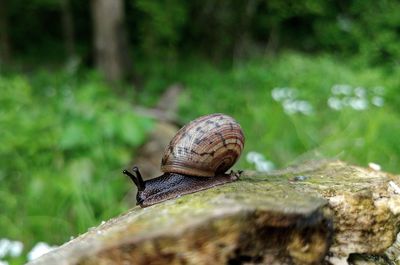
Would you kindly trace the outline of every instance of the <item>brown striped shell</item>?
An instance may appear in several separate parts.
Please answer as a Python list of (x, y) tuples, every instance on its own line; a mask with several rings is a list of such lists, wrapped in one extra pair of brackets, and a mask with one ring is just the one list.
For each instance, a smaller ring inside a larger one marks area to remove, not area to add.
[(168, 145), (161, 162), (161, 172), (177, 173), (195, 176), (202, 176), (207, 177), (226, 172), (239, 158), (243, 148), (245, 139), (240, 125), (231, 117), (224, 114), (211, 114), (198, 118), (181, 128)]

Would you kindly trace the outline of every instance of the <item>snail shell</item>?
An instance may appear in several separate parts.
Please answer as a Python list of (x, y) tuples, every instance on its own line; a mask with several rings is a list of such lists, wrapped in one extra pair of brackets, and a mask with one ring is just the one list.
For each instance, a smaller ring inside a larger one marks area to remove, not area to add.
[(191, 122), (178, 131), (167, 147), (162, 160), (161, 165), (162, 175), (148, 180), (143, 179), (139, 170), (135, 165), (131, 171), (125, 170), (122, 172), (129, 177), (137, 187), (136, 201), (139, 206), (146, 207), (170, 199), (178, 197), (182, 195), (196, 192), (235, 181), (239, 179), (241, 172), (231, 172), (228, 174), (224, 174), (238, 159), (244, 146), (244, 136), (240, 125), (232, 118), (223, 114), (210, 114), (212, 115), (203, 116)]
[(210, 177), (227, 171), (238, 159), (243, 149), (245, 140), (244, 135), (240, 126), (233, 118), (224, 114), (212, 114), (197, 118), (180, 129), (171, 141), (167, 147), (161, 162), (161, 171), (165, 173), (176, 173), (194, 176)]

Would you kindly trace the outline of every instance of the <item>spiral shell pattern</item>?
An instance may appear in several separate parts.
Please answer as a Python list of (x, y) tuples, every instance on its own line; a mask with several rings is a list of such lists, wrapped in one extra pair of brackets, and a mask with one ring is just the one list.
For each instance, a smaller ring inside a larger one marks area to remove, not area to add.
[(161, 162), (161, 171), (166, 172), (177, 173), (195, 176), (202, 176), (207, 177), (214, 176), (219, 173), (225, 173), (238, 159), (243, 149), (245, 140), (243, 132), (239, 124), (231, 117), (224, 114), (211, 114), (198, 118), (181, 128), (168, 145)]

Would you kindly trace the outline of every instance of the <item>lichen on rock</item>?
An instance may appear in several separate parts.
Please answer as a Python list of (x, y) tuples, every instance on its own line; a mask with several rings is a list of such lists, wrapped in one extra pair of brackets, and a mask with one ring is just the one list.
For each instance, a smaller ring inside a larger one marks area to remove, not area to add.
[(361, 264), (360, 260), (392, 260), (396, 254), (385, 253), (395, 241), (399, 226), (399, 195), (396, 188), (400, 183), (400, 177), (366, 168), (355, 167), (339, 161), (318, 161), (306, 163), (267, 174), (249, 171), (244, 173), (239, 181), (181, 197), (146, 208), (134, 208), (128, 212), (107, 222), (34, 261), (29, 264), (208, 264), (347, 264), (349, 256), (354, 264)]

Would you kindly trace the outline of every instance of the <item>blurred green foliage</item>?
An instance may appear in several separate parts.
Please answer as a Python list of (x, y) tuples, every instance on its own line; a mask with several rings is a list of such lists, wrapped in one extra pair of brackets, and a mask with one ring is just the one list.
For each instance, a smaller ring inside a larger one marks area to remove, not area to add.
[(141, 48), (146, 57), (158, 57), (162, 56), (171, 57), (176, 56), (176, 50), (170, 48), (176, 46), (180, 39), (180, 30), (185, 23), (187, 18), (187, 11), (186, 1), (179, 0), (165, 1), (154, 1), (138, 0), (133, 2), (138, 11), (143, 14), (143, 18), (140, 22), (140, 26), (138, 26), (139, 33), (139, 37), (141, 44)]
[[(380, 68), (359, 69), (357, 65), (346, 64), (329, 56), (306, 56), (287, 52), (274, 59), (251, 60), (232, 69), (217, 72), (214, 67), (208, 64), (191, 63), (192, 67), (186, 67), (185, 75), (181, 76), (182, 82), (190, 88), (188, 94), (181, 103), (181, 115), (187, 121), (201, 114), (212, 112), (231, 113), (243, 125), (247, 138), (245, 153), (256, 151), (265, 155), (279, 167), (307, 159), (326, 158), (336, 158), (366, 166), (370, 162), (380, 163), (386, 171), (399, 172), (400, 154), (400, 113), (399, 109), (400, 99), (398, 92), (400, 81), (397, 77), (400, 73), (400, 67), (393, 73), (388, 73)], [(380, 107), (374, 106), (370, 100), (365, 110), (359, 110), (349, 107), (337, 111), (329, 107), (328, 100), (334, 97), (331, 87), (342, 84), (363, 90), (369, 98), (373, 97), (375, 88), (383, 88), (384, 105)], [(274, 100), (271, 94), (273, 89), (284, 87), (295, 88), (298, 92), (298, 97), (312, 105), (314, 110), (311, 115), (295, 114), (287, 114), (282, 104)], [(243, 157), (241, 166), (250, 167)]]
[(0, 77), (0, 126), (0, 180), (2, 184), (0, 188), (0, 234), (6, 237), (23, 240), (28, 246), (40, 240), (60, 243), (66, 241), (69, 237), (85, 231), (89, 227), (118, 214), (128, 206), (122, 201), (128, 187), (125, 180), (121, 175), (121, 169), (128, 164), (134, 155), (134, 151), (145, 139), (147, 133), (152, 127), (152, 121), (135, 115), (129, 102), (122, 100), (113, 93), (96, 74), (89, 72), (80, 77), (61, 71), (53, 73), (46, 71), (39, 71), (31, 75), (11, 74)]

